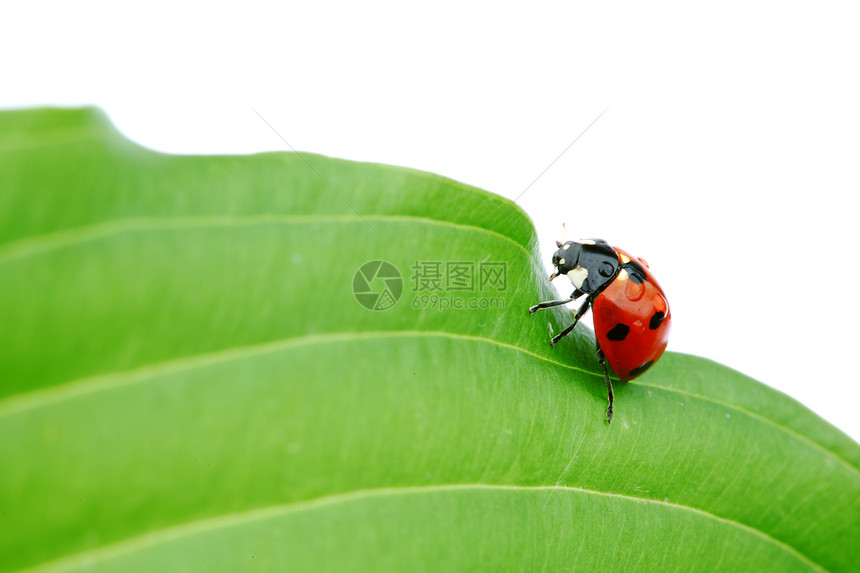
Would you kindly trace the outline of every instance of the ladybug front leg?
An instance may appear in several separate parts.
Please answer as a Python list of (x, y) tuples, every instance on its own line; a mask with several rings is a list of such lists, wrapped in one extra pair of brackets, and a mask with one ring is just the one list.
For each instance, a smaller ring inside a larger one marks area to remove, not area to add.
[(538, 304), (534, 305), (529, 308), (529, 315), (534, 314), (538, 310), (566, 304), (575, 301), (576, 297), (573, 295), (567, 299), (542, 302)]
[(603, 368), (604, 372), (605, 381), (608, 393), (608, 398), (609, 402), (606, 413), (607, 419), (607, 423), (611, 423), (613, 414), (614, 394), (606, 362), (605, 355), (598, 342), (597, 344), (597, 353), (599, 362)]
[(551, 339), (551, 345), (554, 346), (565, 336), (572, 332), (580, 319), (590, 307), (594, 299), (594, 295), (590, 295), (575, 313), (573, 322), (560, 333)]
[[(538, 310), (566, 304), (577, 300), (585, 294), (577, 289), (575, 289), (572, 293), (569, 298), (562, 300), (557, 300), (542, 302), (529, 308), (529, 315), (533, 314)], [(550, 281), (557, 275), (555, 274), (550, 277)]]

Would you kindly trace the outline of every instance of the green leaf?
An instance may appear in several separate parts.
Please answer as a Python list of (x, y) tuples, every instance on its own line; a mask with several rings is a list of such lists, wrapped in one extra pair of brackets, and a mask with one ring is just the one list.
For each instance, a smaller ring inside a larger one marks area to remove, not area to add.
[[(97, 110), (16, 110), (0, 117), (0, 570), (198, 571), (519, 570), (647, 571), (703, 570), (854, 571), (860, 560), (860, 447), (792, 399), (709, 360), (668, 352), (643, 378), (617, 386), (614, 423), (604, 423), (605, 391), (590, 331), (583, 326), (553, 349), (547, 340), (572, 320), (562, 306), (529, 317), (527, 307), (554, 297), (529, 218), (510, 201), (438, 176), (400, 168), (286, 153), (233, 157), (183, 157), (153, 153), (126, 141)], [(389, 310), (367, 310), (354, 295), (353, 287), (378, 292), (397, 281), (357, 270), (369, 261), (388, 261), (403, 277), (399, 300)], [(506, 283), (479, 283), (488, 262), (504, 265)], [(429, 291), (432, 263), (441, 263), (444, 292)], [(461, 283), (473, 268), (475, 285)]]

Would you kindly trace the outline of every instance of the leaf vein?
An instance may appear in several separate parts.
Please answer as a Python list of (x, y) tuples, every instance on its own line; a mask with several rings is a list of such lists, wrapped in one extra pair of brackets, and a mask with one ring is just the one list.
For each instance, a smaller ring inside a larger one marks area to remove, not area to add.
[[(305, 335), (247, 346), (228, 348), (209, 353), (197, 355), (146, 365), (127, 371), (115, 372), (68, 382), (0, 400), (0, 418), (91, 393), (108, 390), (139, 383), (158, 376), (194, 369), (302, 346), (380, 337), (388, 338), (407, 337), (449, 338), (486, 343), (518, 352), (560, 367), (600, 378), (602, 374), (566, 364), (512, 344), (477, 336), (439, 331), (424, 331), (398, 330), (394, 331), (366, 331)], [(746, 415), (789, 435), (833, 459), (859, 478), (860, 470), (839, 455), (805, 436), (771, 419), (738, 406), (706, 396), (674, 388), (650, 384), (635, 380), (627, 383), (652, 388), (659, 391), (675, 393), (721, 406)]]
[(500, 485), (495, 484), (469, 483), (390, 487), (358, 490), (328, 495), (323, 497), (252, 509), (243, 512), (202, 519), (168, 527), (101, 547), (65, 557), (27, 569), (25, 573), (46, 572), (60, 572), (85, 564), (90, 565), (142, 551), (166, 543), (225, 528), (238, 527), (255, 522), (310, 510), (316, 510), (340, 504), (398, 495), (417, 495), (468, 490), (478, 490), (515, 493), (560, 490), (572, 494), (590, 495), (618, 499), (626, 502), (643, 503), (689, 512), (744, 531), (785, 551), (815, 570), (824, 571), (822, 567), (795, 548), (753, 527), (691, 506), (609, 492), (578, 487), (548, 485), (544, 486)]
[(367, 221), (421, 223), (477, 231), (505, 240), (523, 252), (533, 264), (542, 269), (541, 265), (527, 249), (510, 237), (493, 230), (472, 225), (422, 217), (402, 215), (365, 215), (363, 219), (352, 215), (283, 215), (264, 214), (241, 216), (193, 216), (124, 218), (22, 238), (0, 246), (0, 264), (120, 234), (127, 232), (172, 229), (176, 230), (191, 229), (248, 227), (271, 224), (349, 223)]

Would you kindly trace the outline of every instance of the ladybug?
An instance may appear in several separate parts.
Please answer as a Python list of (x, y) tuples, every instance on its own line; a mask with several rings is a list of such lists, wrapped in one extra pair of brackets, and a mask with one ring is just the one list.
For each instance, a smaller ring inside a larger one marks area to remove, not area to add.
[(574, 314), (573, 323), (551, 339), (552, 347), (571, 332), (588, 309), (592, 307), (598, 359), (603, 368), (609, 403), (606, 413), (608, 423), (612, 420), (614, 396), (607, 366), (607, 361), (621, 381), (629, 381), (643, 374), (661, 357), (667, 345), (671, 322), (671, 314), (666, 296), (652, 275), (646, 262), (600, 239), (590, 239), (578, 241), (556, 242), (558, 248), (551, 261), (556, 270), (550, 275), (550, 280), (565, 274), (575, 288), (569, 299), (542, 302), (529, 308), (529, 315), (534, 314), (537, 310), (569, 303), (584, 296), (585, 300)]

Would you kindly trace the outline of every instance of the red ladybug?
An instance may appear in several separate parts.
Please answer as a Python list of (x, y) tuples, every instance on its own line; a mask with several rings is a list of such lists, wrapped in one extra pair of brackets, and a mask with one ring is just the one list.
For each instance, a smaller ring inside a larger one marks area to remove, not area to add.
[(665, 294), (652, 275), (646, 262), (599, 239), (591, 239), (579, 241), (555, 242), (559, 248), (551, 260), (557, 270), (550, 276), (550, 280), (566, 274), (575, 288), (569, 299), (543, 302), (529, 308), (530, 315), (540, 309), (565, 304), (585, 296), (585, 301), (575, 313), (573, 323), (550, 341), (553, 346), (562, 338), (571, 332), (588, 308), (592, 308), (599, 363), (603, 366), (608, 395), (607, 422), (612, 421), (614, 394), (606, 365), (607, 361), (621, 381), (628, 381), (644, 374), (660, 357), (666, 348), (671, 324), (671, 314)]

